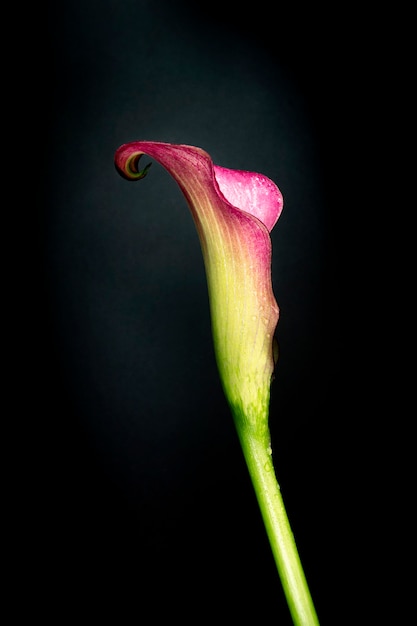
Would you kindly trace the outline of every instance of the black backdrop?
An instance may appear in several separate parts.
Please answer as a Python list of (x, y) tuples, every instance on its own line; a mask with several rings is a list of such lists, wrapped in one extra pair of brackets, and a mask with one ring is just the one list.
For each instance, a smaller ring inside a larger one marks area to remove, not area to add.
[(44, 88), (30, 94), (39, 111), (34, 135), (40, 174), (32, 183), (38, 197), (34, 234), (33, 287), (26, 368), (31, 406), (39, 407), (32, 428), (37, 444), (32, 475), (34, 525), (33, 544), (45, 569), (45, 595), (37, 593), (37, 601), (56, 616), (57, 622), (82, 614), (119, 624), (216, 619), (235, 622), (252, 617), (285, 625), (291, 622), (229, 411), (224, 401), (214, 361), (204, 270), (197, 235), (183, 197), (167, 173), (154, 163), (145, 181), (129, 184), (116, 174), (112, 156), (121, 143), (142, 139), (191, 144), (204, 148), (220, 166), (261, 172), (276, 181), (284, 196), (284, 211), (272, 233), (274, 290), (282, 314), (276, 331), (281, 355), (272, 391), (270, 423), (276, 472), (321, 623), (332, 624), (333, 605), (347, 601), (338, 583), (347, 555), (341, 538), (344, 512), (337, 487), (345, 473), (345, 452), (339, 414), (347, 393), (341, 380), (341, 325), (340, 261), (342, 245), (336, 212), (340, 193), (337, 160), (342, 133), (337, 116), (344, 67), (337, 55), (338, 26), (329, 32), (320, 14), (299, 16), (298, 8), (278, 5), (273, 15), (252, 5), (248, 10), (226, 5), (196, 9), (191, 2), (73, 1), (50, 6), (42, 13), (43, 46), (34, 53)]

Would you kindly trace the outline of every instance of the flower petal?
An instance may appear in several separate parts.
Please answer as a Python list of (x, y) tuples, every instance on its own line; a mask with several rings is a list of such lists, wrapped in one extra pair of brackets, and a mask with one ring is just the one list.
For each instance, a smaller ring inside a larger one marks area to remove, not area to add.
[(225, 394), (234, 413), (253, 426), (268, 420), (270, 384), (274, 366), (272, 342), (279, 315), (279, 310), (272, 290), (271, 271), (271, 242), (269, 233), (279, 217), (283, 206), (282, 196), (275, 183), (263, 175), (224, 168), (214, 165), (210, 156), (198, 147), (158, 142), (140, 141), (122, 145), (115, 153), (115, 165), (120, 174), (129, 180), (138, 180), (146, 175), (148, 166), (140, 171), (139, 164), (141, 156), (145, 154), (159, 162), (177, 182), (184, 195), (195, 222), (200, 240), (206, 271), (210, 305), (213, 337), (218, 367)]
[(245, 171), (233, 170), (214, 165), (215, 177), (221, 191), (227, 200), (233, 205), (251, 214), (263, 222), (270, 232), (278, 219), (283, 207), (283, 199), (281, 193), (275, 184), (270, 179), (263, 175)]

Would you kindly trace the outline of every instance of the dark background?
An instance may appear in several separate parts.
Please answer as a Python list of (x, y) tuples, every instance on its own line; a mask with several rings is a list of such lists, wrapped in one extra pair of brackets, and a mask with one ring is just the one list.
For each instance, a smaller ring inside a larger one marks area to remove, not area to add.
[(270, 422), (274, 460), (286, 507), (321, 623), (334, 625), (334, 606), (348, 606), (354, 592), (351, 585), (340, 585), (352, 557), (344, 535), (348, 516), (344, 499), (350, 455), (346, 441), (352, 387), (341, 371), (346, 346), (343, 261), (347, 243), (339, 221), (346, 205), (345, 151), (350, 129), (343, 107), (350, 89), (351, 72), (338, 19), (329, 28), (324, 11), (278, 4), (272, 15), (263, 7), (227, 4), (197, 8), (194, 2), (73, 1), (46, 4), (38, 16), (42, 23), (26, 61), (39, 86), (31, 90), (28, 113), (37, 107), (29, 141), (36, 145), (36, 174), (28, 183), (37, 198), (31, 224), (32, 255), (25, 270), (33, 280), (27, 288), (25, 386), (16, 402), (36, 408), (28, 434), (33, 460), (27, 479), (32, 524), (28, 544), (34, 584), (40, 581), (45, 592), (36, 594), (36, 604), (60, 622), (80, 614), (117, 624), (169, 622), (198, 623), (204, 619), (237, 623), (251, 618), (287, 625), (291, 622), (233, 423), (222, 393), (214, 360), (204, 269), (196, 231), (182, 195), (169, 175), (155, 162), (144, 182), (127, 183), (114, 170), (113, 155), (121, 143), (143, 139), (190, 144), (204, 148), (220, 166), (261, 172), (276, 181), (284, 196), (284, 211), (272, 233), (274, 291), (282, 314), (276, 332), (281, 354), (272, 388)]

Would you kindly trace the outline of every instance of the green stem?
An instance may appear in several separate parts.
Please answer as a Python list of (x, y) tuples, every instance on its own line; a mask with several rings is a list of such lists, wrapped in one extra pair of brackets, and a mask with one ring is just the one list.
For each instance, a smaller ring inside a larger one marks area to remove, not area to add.
[(305, 576), (280, 490), (273, 465), (268, 433), (264, 433), (261, 437), (256, 436), (251, 428), (244, 426), (240, 427), (237, 421), (237, 428), (242, 448), (261, 512), (268, 537), (291, 615), (295, 626), (318, 626), (319, 622)]

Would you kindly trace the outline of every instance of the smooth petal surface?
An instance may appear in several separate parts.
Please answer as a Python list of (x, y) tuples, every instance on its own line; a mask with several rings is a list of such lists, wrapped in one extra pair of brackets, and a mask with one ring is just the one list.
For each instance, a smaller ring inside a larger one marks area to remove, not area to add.
[(115, 153), (115, 165), (120, 174), (128, 180), (138, 180), (146, 175), (148, 166), (140, 171), (139, 164), (141, 156), (145, 154), (159, 162), (177, 182), (183, 193), (193, 216), (199, 236), (205, 264), (209, 294), (213, 337), (218, 368), (225, 393), (234, 414), (256, 427), (268, 418), (271, 377), (274, 369), (272, 341), (279, 315), (279, 310), (272, 290), (271, 271), (271, 241), (269, 233), (278, 219), (283, 207), (283, 198), (278, 188), (269, 178), (255, 173), (229, 169), (214, 165), (209, 155), (198, 147), (146, 141), (138, 141), (122, 145)]

